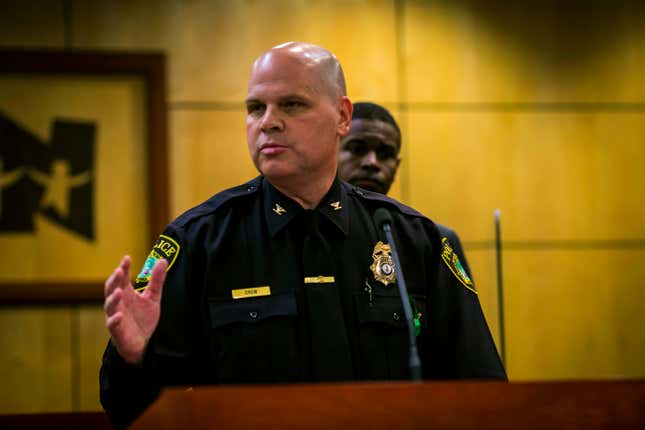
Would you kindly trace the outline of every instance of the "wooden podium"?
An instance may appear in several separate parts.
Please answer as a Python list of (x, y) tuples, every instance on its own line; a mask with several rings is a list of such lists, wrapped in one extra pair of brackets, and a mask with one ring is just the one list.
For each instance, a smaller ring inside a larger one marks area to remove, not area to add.
[(633, 381), (524, 383), (480, 382), (430, 382), (415, 384), (407, 382), (268, 386), (231, 386), (166, 389), (154, 404), (132, 425), (131, 429), (252, 429), (256, 430), (279, 429), (379, 429), (388, 430), (411, 429), (568, 429), (645, 429), (645, 380)]

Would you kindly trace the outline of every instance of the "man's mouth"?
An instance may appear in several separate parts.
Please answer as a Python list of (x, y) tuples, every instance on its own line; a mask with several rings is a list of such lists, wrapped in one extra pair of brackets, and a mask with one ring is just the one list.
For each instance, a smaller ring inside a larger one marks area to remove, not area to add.
[(367, 190), (377, 192), (382, 192), (383, 186), (381, 182), (375, 179), (367, 178), (358, 178), (351, 181), (353, 185), (354, 185)]
[(264, 155), (276, 155), (286, 150), (286, 147), (278, 144), (272, 143), (266, 143), (261, 145), (260, 146), (260, 153)]

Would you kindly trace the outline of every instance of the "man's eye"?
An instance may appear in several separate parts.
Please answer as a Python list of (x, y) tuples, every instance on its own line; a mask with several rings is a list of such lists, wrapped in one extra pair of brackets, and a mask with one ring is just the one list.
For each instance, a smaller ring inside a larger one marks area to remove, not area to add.
[(283, 104), (283, 108), (287, 110), (292, 110), (300, 108), (305, 106), (306, 105), (302, 102), (297, 100), (291, 100), (284, 103)]
[(346, 147), (352, 154), (357, 155), (362, 155), (366, 153), (367, 151), (367, 146), (364, 142), (360, 141), (352, 141), (348, 143)]
[(380, 148), (378, 151), (378, 158), (382, 160), (386, 160), (388, 159), (395, 158), (395, 152), (393, 148)]
[(264, 105), (260, 104), (250, 104), (248, 105), (247, 106), (247, 114), (249, 114), (249, 115), (262, 113), (264, 109)]

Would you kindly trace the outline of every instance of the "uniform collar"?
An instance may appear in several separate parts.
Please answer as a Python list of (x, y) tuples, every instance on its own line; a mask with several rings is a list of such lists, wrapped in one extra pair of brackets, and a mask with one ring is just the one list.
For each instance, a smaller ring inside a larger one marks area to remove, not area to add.
[(328, 219), (346, 236), (349, 230), (349, 211), (347, 193), (346, 188), (341, 186), (341, 182), (338, 177), (336, 177), (330, 189), (316, 209)]
[[(263, 205), (266, 222), (272, 237), (290, 223), (293, 218), (305, 210), (298, 203), (283, 194), (277, 189), (264, 177), (262, 182), (263, 196)], [(329, 190), (315, 210), (331, 221), (344, 235), (347, 235), (349, 228), (349, 213), (347, 205), (347, 192), (345, 188), (341, 186), (341, 181), (336, 177)]]

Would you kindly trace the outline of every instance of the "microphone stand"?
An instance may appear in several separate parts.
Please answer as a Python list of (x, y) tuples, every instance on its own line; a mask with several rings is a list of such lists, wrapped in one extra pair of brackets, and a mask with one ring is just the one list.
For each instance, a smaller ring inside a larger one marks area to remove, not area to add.
[(390, 224), (389, 222), (383, 222), (382, 227), (385, 234), (387, 241), (390, 245), (395, 268), (395, 273), (398, 281), (397, 283), (403, 307), (405, 317), (407, 324), (410, 346), (410, 353), (409, 364), (412, 380), (415, 382), (421, 382), (422, 378), (422, 373), (421, 362), (416, 343), (416, 337), (413, 322), (412, 310), (400, 262), (395, 246)]

